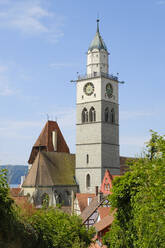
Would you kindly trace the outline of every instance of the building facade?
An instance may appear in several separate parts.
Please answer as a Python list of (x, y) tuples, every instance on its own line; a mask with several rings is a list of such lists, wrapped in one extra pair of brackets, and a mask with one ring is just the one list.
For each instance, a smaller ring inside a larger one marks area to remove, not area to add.
[(46, 198), (50, 206), (55, 206), (58, 204), (65, 206), (70, 206), (72, 203), (72, 194), (76, 194), (78, 189), (75, 179), (75, 154), (70, 154), (70, 152), (67, 144), (58, 125), (56, 121), (48, 121), (41, 132), (32, 149), (28, 162), (32, 164), (28, 174), (23, 182), (22, 187), (21, 195), (27, 196), (28, 195), (30, 202), (34, 203), (35, 206), (41, 206)]
[(106, 170), (109, 169), (112, 175), (120, 175), (119, 142), (119, 116), (118, 93), (118, 78), (111, 75), (109, 75), (109, 54), (106, 46), (100, 34), (99, 27), (99, 20), (97, 20), (97, 29), (96, 34), (88, 49), (87, 56), (87, 70), (85, 76), (79, 76), (77, 82), (77, 87), (76, 128), (76, 181), (79, 186), (80, 193), (94, 193), (96, 185), (100, 187)]

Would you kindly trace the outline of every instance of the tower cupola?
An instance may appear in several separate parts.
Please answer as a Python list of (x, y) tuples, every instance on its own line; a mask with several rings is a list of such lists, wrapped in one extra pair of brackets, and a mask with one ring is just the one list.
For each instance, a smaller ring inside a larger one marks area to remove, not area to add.
[(88, 49), (89, 52), (89, 50), (92, 51), (94, 49), (99, 49), (97, 50), (105, 49), (103, 50), (107, 51), (107, 48), (100, 34), (99, 29), (99, 19), (97, 19), (97, 30), (95, 36), (90, 45)]
[(108, 68), (109, 70), (108, 61), (108, 56), (109, 54), (106, 46), (100, 34), (99, 27), (99, 19), (97, 19), (97, 30), (95, 36), (90, 45), (88, 49), (87, 56), (87, 75), (101, 76), (99, 75), (103, 73), (105, 74), (108, 74)]

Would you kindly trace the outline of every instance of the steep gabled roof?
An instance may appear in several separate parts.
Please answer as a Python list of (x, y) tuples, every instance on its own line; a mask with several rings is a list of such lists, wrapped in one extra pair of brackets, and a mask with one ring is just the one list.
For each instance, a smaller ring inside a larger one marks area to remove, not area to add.
[(107, 48), (100, 34), (99, 27), (99, 20), (97, 20), (97, 30), (95, 36), (90, 45), (88, 49), (88, 50), (93, 51), (91, 50), (96, 49), (100, 50), (102, 49), (106, 51), (107, 51)]
[(114, 219), (114, 216), (112, 215), (108, 215), (106, 216), (98, 222), (95, 224), (94, 225), (94, 226), (98, 232), (103, 231), (103, 230), (111, 225)]
[(30, 187), (45, 186), (64, 185), (76, 185), (74, 178), (75, 170), (75, 156), (74, 154), (53, 152), (39, 151), (35, 160), (27, 176), (24, 181), (22, 187)]
[(80, 216), (83, 220), (83, 223), (85, 223), (90, 216), (98, 209), (98, 207), (102, 205), (102, 204), (106, 199), (107, 198), (103, 198), (103, 199), (99, 201), (98, 198), (98, 196), (95, 196), (89, 205), (90, 206), (87, 206), (81, 214)]
[(121, 175), (111, 175), (108, 169), (106, 169), (103, 180), (102, 181), (101, 187), (100, 188), (100, 192), (102, 192), (104, 194), (110, 194), (111, 192), (112, 186), (112, 182), (115, 177), (119, 177)]
[(100, 191), (105, 194), (110, 194), (110, 190), (112, 187), (112, 180), (113, 180), (112, 176), (109, 171), (109, 170), (106, 169), (103, 180), (101, 186)]
[(33, 147), (29, 158), (28, 163), (31, 164), (33, 163), (38, 153), (39, 149), (39, 147), (43, 147), (41, 148), (47, 151), (54, 151), (52, 139), (52, 132), (55, 131), (57, 132), (57, 152), (63, 152), (68, 153), (70, 152), (65, 140), (63, 136), (57, 123), (58, 122), (52, 121), (48, 121), (45, 125), (43, 129), (35, 143)]
[(106, 216), (109, 215), (111, 207), (107, 207), (103, 206), (104, 207), (99, 207), (98, 210), (100, 217), (100, 219), (102, 219)]
[(81, 213), (88, 205), (88, 198), (94, 198), (95, 196), (95, 194), (89, 193), (77, 193), (76, 195), (76, 199), (77, 198)]

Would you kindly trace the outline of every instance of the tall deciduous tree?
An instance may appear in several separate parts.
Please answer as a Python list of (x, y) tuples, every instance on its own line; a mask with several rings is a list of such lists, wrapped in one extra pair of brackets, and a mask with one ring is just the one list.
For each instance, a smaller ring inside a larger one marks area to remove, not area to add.
[(131, 161), (130, 170), (121, 177), (115, 179), (113, 186), (113, 193), (110, 197), (110, 200), (113, 207), (117, 209), (115, 220), (109, 232), (105, 235), (104, 240), (108, 247), (112, 248), (127, 248), (131, 247), (142, 248), (165, 248), (165, 136), (161, 136), (151, 130), (151, 138), (146, 147), (145, 156), (142, 158)]
[(42, 211), (44, 210), (38, 211), (30, 218), (29, 223), (32, 225), (36, 232), (38, 237), (37, 247), (44, 248), (79, 248), (83, 248), (88, 247), (91, 242), (94, 233), (94, 229), (90, 229), (89, 232), (83, 224), (82, 226), (82, 220), (76, 216), (71, 216), (66, 213), (65, 213), (60, 210), (48, 209), (50, 210)]

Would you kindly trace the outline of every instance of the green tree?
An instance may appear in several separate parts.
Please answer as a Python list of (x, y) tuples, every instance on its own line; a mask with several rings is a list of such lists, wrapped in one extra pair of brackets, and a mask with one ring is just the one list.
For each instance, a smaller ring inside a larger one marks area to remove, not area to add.
[(110, 197), (110, 200), (113, 207), (117, 209), (116, 215), (110, 231), (105, 235), (104, 240), (108, 247), (119, 248), (127, 248), (131, 247), (140, 248), (165, 248), (165, 136), (161, 136), (151, 130), (151, 138), (147, 145), (144, 157), (130, 162), (130, 170), (121, 177), (115, 179), (113, 185), (113, 193)]
[(88, 231), (82, 223), (82, 220), (76, 216), (70, 216), (69, 214), (65, 213), (60, 210), (48, 209), (50, 210), (44, 211), (45, 210), (38, 211), (33, 215), (29, 221), (31, 225), (35, 230), (39, 238), (38, 239), (37, 247), (44, 248), (64, 248), (62, 247), (69, 248), (83, 248), (88, 247), (91, 242), (94, 232), (94, 230), (92, 229)]
[(7, 182), (7, 174), (6, 170), (1, 170), (0, 173), (0, 247), (7, 248), (65, 248), (83, 248), (88, 247), (91, 242), (94, 233), (94, 229), (87, 230), (83, 224), (82, 226), (82, 221), (79, 217), (75, 216), (71, 216), (65, 213), (60, 210), (48, 209), (48, 197), (46, 197), (45, 206), (43, 209), (36, 211), (30, 211), (31, 215), (30, 216), (29, 211), (19, 209), (11, 198), (9, 194), (9, 188)]
[(33, 227), (26, 223), (21, 219), (20, 214), (19, 208), (18, 208), (9, 194), (9, 187), (7, 181), (7, 170), (3, 169), (1, 170), (0, 171), (0, 247), (7, 248), (24, 248), (22, 247), (32, 248), (31, 244), (35, 244), (37, 239), (37, 237), (34, 231)]

